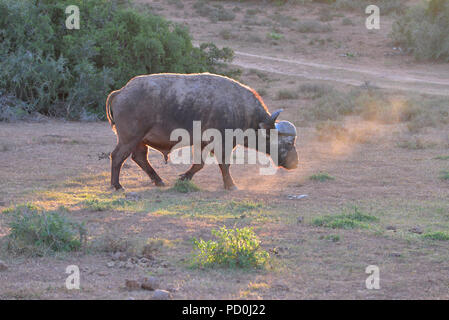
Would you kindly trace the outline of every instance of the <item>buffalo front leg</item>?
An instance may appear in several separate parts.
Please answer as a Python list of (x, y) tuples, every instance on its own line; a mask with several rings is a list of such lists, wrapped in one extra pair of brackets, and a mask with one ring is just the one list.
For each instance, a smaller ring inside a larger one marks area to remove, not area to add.
[(195, 173), (196, 173), (201, 170), (204, 166), (204, 162), (200, 163), (202, 164), (194, 164), (190, 167), (188, 171), (184, 172), (186, 173), (180, 175), (180, 180), (191, 180)]
[(150, 178), (155, 184), (157, 186), (164, 186), (165, 184), (156, 172), (151, 165), (148, 160), (148, 148), (145, 144), (141, 143), (139, 143), (139, 144), (135, 149), (132, 154), (132, 159)]
[(111, 154), (111, 184), (116, 190), (123, 189), (119, 182), (119, 177), (121, 168), (125, 160), (128, 158), (132, 151), (134, 146), (129, 144), (122, 144), (118, 143), (116, 147)]
[(204, 146), (203, 144), (201, 147), (201, 162), (192, 164), (191, 166), (185, 173), (181, 174), (179, 179), (183, 181), (186, 180), (191, 180), (196, 173), (201, 170), (204, 166), (204, 161), (202, 157), (202, 153)]
[(219, 167), (221, 171), (223, 179), (224, 184), (224, 188), (227, 190), (236, 190), (238, 189), (234, 183), (234, 182), (230, 174), (230, 164), (219, 164)]

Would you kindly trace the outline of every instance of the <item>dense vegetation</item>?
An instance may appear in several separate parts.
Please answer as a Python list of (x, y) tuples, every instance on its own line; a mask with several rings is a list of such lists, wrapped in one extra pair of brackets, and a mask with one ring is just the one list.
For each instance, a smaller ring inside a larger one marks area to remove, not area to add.
[[(32, 112), (72, 119), (91, 119), (104, 118), (104, 103), (108, 92), (122, 86), (132, 77), (141, 74), (165, 72), (221, 72), (223, 63), (232, 59), (233, 53), (229, 48), (219, 49), (212, 43), (202, 44), (200, 48), (193, 47), (188, 31), (184, 28), (173, 24), (161, 17), (152, 14), (148, 8), (141, 10), (124, 4), (118, 0), (44, 0), (36, 1), (14, 0), (0, 0), (0, 120), (13, 119)], [(80, 10), (80, 29), (67, 30), (65, 22), (68, 16), (64, 11), (68, 5), (77, 5)]]
[(439, 60), (449, 62), (449, 2), (446, 0), (432, 0), (426, 5), (422, 4), (411, 8), (394, 23), (391, 35), (394, 41), (405, 48), (415, 56), (418, 60)]

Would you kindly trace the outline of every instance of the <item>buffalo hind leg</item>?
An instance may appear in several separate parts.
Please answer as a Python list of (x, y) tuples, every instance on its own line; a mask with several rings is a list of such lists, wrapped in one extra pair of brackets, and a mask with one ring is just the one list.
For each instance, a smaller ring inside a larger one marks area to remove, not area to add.
[(224, 188), (227, 190), (236, 190), (238, 189), (234, 183), (234, 182), (230, 174), (230, 164), (224, 164), (222, 163), (218, 165), (220, 169), (222, 174), (224, 184)]
[(155, 184), (157, 186), (165, 186), (164, 182), (162, 180), (156, 172), (151, 165), (148, 160), (148, 148), (145, 144), (141, 143), (139, 143), (137, 147), (135, 149), (132, 154), (132, 159), (150, 178)]
[(128, 158), (132, 151), (134, 146), (130, 144), (124, 144), (118, 143), (116, 147), (111, 154), (111, 184), (116, 190), (123, 189), (119, 182), (119, 177), (121, 168), (125, 160)]

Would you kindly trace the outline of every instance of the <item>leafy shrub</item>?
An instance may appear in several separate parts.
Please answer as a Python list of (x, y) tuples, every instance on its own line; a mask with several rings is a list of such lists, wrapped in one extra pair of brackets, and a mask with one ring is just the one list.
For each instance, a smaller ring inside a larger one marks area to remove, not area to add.
[(397, 45), (401, 45), (419, 60), (439, 60), (449, 62), (449, 3), (444, 0), (433, 0), (428, 3), (427, 7), (423, 5), (412, 7), (403, 15), (398, 17), (392, 27), (392, 31), (390, 35)]
[[(69, 119), (92, 118), (104, 118), (104, 104), (108, 92), (121, 87), (131, 78), (137, 75), (164, 72), (190, 73), (207, 71), (217, 73), (223, 72), (223, 63), (232, 59), (233, 53), (229, 48), (219, 49), (212, 43), (203, 44), (200, 48), (193, 47), (190, 36), (184, 27), (175, 25), (161, 17), (151, 14), (146, 8), (142, 10), (119, 4), (125, 1), (113, 0), (44, 0), (40, 1), (12, 0), (0, 0), (0, 87), (27, 104), (23, 110), (27, 112), (35, 111), (54, 116), (62, 116)], [(81, 15), (80, 30), (70, 30), (65, 27), (65, 8), (69, 5), (78, 5)], [(0, 114), (5, 112), (2, 107)]]
[(11, 220), (8, 225), (11, 230), (7, 239), (8, 249), (15, 253), (23, 253), (35, 255), (42, 255), (50, 252), (63, 251), (75, 251), (80, 249), (85, 239), (86, 231), (83, 225), (72, 221), (65, 216), (66, 211), (62, 208), (56, 211), (44, 211), (32, 205), (28, 204), (27, 205), (17, 206), (16, 208), (4, 211), (4, 213), (11, 215)]
[(260, 248), (260, 241), (251, 228), (242, 228), (228, 229), (224, 226), (218, 230), (212, 230), (212, 235), (216, 237), (216, 241), (195, 240), (195, 251), (194, 261), (197, 266), (204, 267), (210, 267), (215, 265), (227, 267), (254, 268), (259, 268), (265, 266), (269, 258), (269, 254)]
[(363, 11), (364, 13), (365, 8), (369, 5), (378, 5), (381, 14), (400, 13), (404, 11), (405, 5), (404, 0), (356, 0), (358, 1), (350, 0), (335, 0), (334, 7), (341, 9)]

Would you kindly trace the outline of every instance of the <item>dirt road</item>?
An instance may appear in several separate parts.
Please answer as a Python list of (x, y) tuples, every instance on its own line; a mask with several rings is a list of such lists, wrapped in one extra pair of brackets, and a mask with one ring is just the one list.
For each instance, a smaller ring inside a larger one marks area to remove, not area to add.
[(411, 69), (407, 70), (400, 70), (391, 68), (387, 71), (381, 67), (369, 68), (359, 65), (350, 65), (326, 64), (308, 60), (295, 58), (289, 59), (277, 57), (262, 55), (239, 51), (235, 51), (235, 57), (233, 65), (243, 68), (252, 69), (313, 80), (322, 80), (340, 82), (346, 84), (357, 86), (369, 83), (369, 84), (378, 88), (410, 91), (427, 94), (432, 94), (449, 96), (449, 77), (445, 78), (438, 77), (430, 72), (424, 73)]

